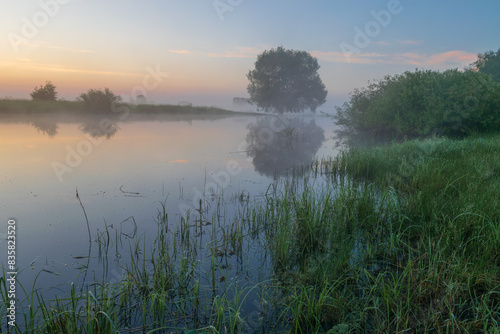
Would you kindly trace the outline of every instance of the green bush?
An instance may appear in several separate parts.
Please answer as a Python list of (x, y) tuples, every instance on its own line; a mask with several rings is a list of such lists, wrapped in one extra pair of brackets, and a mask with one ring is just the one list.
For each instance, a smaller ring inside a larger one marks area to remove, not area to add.
[(447, 70), (443, 72), (418, 69), (414, 72), (405, 72), (399, 75), (389, 76), (362, 89), (357, 89), (352, 93), (349, 101), (342, 106), (337, 108), (337, 124), (343, 126), (346, 131), (351, 134), (363, 133), (375, 137), (401, 138), (406, 137), (424, 137), (432, 135), (445, 135), (455, 137), (460, 137), (475, 132), (484, 132), (500, 130), (500, 87), (487, 75), (473, 71)]
[(35, 87), (34, 91), (30, 94), (33, 100), (50, 101), (55, 101), (56, 99), (57, 93), (55, 90), (56, 87), (49, 81), (48, 80), (44, 86), (40, 86), (39, 88)]
[(92, 112), (111, 112), (114, 105), (121, 101), (121, 97), (116, 95), (111, 91), (107, 87), (103, 90), (97, 89), (91, 89), (86, 93), (84, 93), (79, 96), (79, 100), (83, 101), (85, 109)]
[(461, 81), (457, 80), (451, 88), (449, 95), (449, 99), (453, 102), (453, 109), (446, 110), (439, 124), (442, 130), (443, 134), (453, 137), (462, 137), (474, 133), (496, 132), (500, 130), (500, 84), (496, 83), (490, 75), (478, 72), (471, 71), (462, 72)]

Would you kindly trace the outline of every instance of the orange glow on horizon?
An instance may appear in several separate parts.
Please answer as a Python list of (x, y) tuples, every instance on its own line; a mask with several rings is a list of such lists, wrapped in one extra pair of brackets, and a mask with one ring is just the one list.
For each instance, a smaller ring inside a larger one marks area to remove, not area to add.
[[(85, 66), (76, 64), (72, 66), (46, 63), (37, 63), (29, 59), (20, 59), (12, 62), (0, 62), (0, 67), (2, 74), (0, 78), (0, 89), (9, 92), (15, 91), (15, 97), (28, 98), (33, 89), (50, 81), (55, 85), (59, 98), (73, 98), (92, 88), (101, 89), (106, 87), (119, 95), (131, 95), (138, 91), (137, 88), (149, 86), (155, 88), (146, 91), (152, 95), (173, 94), (220, 93), (233, 91), (238, 86), (245, 90), (247, 83), (245, 68), (239, 71), (223, 71), (209, 62), (182, 63), (178, 60), (162, 65), (147, 66), (143, 69), (134, 68), (128, 71), (122, 71), (115, 66), (109, 66), (110, 70), (95, 69), (95, 67)], [(146, 69), (149, 68), (154, 72), (158, 68), (161, 73), (168, 73), (168, 76), (161, 76), (157, 82)], [(104, 68), (103, 63), (98, 68)]]

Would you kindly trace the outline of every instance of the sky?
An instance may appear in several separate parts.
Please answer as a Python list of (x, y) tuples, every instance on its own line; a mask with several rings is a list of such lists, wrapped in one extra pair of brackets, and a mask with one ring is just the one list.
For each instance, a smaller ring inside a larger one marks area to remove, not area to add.
[(498, 0), (473, 1), (401, 0), (342, 1), (338, 0), (121, 0), (40, 0), (36, 1), (0, 0), (0, 97), (27, 98), (32, 90), (50, 80), (56, 87), (59, 98), (72, 100), (92, 88), (109, 88), (127, 101), (140, 94), (145, 95), (148, 102), (176, 104), (185, 100), (196, 105), (229, 106), (234, 96), (248, 97), (246, 74), (253, 68), (258, 55), (263, 51), (278, 47), (306, 51), (318, 59), (320, 76), (328, 91), (326, 107), (339, 105), (348, 99), (350, 92), (384, 76), (420, 69), (444, 70), (452, 68), (464, 68), (476, 60), (477, 54), (500, 48), (498, 14), (500, 7)]

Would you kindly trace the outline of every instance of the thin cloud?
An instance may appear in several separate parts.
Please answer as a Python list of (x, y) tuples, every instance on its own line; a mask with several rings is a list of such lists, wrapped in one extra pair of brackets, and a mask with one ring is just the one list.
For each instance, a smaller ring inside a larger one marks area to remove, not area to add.
[(246, 47), (237, 47), (237, 50), (240, 52), (250, 54), (259, 54), (264, 50), (260, 48)]
[(387, 41), (376, 41), (372, 44), (384, 46), (397, 45), (422, 45), (423, 43), (424, 42), (420, 40), (420, 41), (408, 39), (409, 40), (405, 40)]
[(424, 55), (419, 54), (415, 53), (403, 53), (401, 54), (396, 54), (393, 56), (394, 60), (394, 63), (411, 64), (417, 66), (422, 66), (422, 63), (425, 63), (425, 60), (426, 56)]
[(242, 58), (255, 57), (252, 55), (247, 55), (234, 52), (228, 52), (224, 53), (207, 53), (208, 58), (209, 57), (218, 58)]
[(39, 45), (45, 48), (58, 50), (75, 53), (95, 53), (95, 51), (84, 49), (78, 49), (61, 46), (52, 45), (43, 43)]
[(373, 43), (377, 45), (388, 46), (393, 44), (393, 42), (385, 41), (384, 41), (377, 41)]
[(56, 64), (26, 63), (28, 64), (23, 63), (19, 64), (20, 63), (7, 62), (9, 63), (3, 62), (0, 65), (6, 65), (9, 67), (17, 67), (26, 70), (46, 71), (57, 72), (76, 73), (89, 74), (108, 75), (121, 76), (140, 77), (143, 75), (129, 72), (120, 72), (108, 71), (92, 70), (72, 68), (65, 67), (64, 65)]
[(352, 53), (347, 55), (342, 52), (336, 51), (326, 52), (322, 52), (314, 51), (310, 53), (312, 56), (322, 60), (329, 61), (344, 63), (369, 64), (382, 63), (386, 55), (378, 53)]
[(78, 49), (62, 46), (53, 45), (45, 42), (37, 42), (24, 41), (22, 44), (24, 48), (30, 48), (31, 53), (32, 52), (40, 48), (50, 49), (67, 52), (76, 53), (94, 53), (96, 52), (91, 50), (85, 49)]
[(450, 51), (448, 52), (442, 53), (431, 56), (428, 61), (429, 64), (439, 64), (449, 62), (462, 63), (466, 62), (468, 64), (476, 60), (477, 56), (475, 53), (470, 53), (463, 51)]
[(235, 51), (229, 51), (222, 53), (207, 53), (208, 58), (209, 57), (222, 58), (253, 58), (255, 57), (262, 52), (262, 49), (260, 49), (249, 47), (237, 47)]
[(441, 53), (434, 54), (430, 54), (408, 53), (398, 54), (394, 56), (394, 60), (398, 63), (403, 63), (415, 65), (425, 67), (435, 67), (442, 68), (440, 67), (461, 66), (466, 66), (476, 60), (477, 54), (459, 50), (454, 50)]
[(424, 42), (420, 40), (420, 41), (413, 40), (409, 39), (410, 40), (406, 40), (398, 41), (398, 42), (405, 45), (422, 45), (423, 43)]
[(193, 52), (183, 49), (179, 49), (181, 50), (168, 50), (169, 52), (179, 54), (189, 54), (193, 53)]
[(476, 60), (477, 54), (459, 50), (454, 50), (446, 52), (434, 54), (408, 53), (385, 54), (377, 53), (355, 53), (345, 54), (339, 51), (325, 52), (320, 52), (316, 51), (310, 53), (315, 57), (322, 60), (342, 63), (365, 64), (409, 64), (422, 67), (434, 67), (439, 68), (455, 66), (466, 66)]

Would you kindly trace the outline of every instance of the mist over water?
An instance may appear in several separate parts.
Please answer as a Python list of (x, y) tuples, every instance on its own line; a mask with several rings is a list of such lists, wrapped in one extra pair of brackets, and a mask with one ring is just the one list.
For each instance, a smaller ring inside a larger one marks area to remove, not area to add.
[[(207, 93), (203, 94), (197, 93), (189, 93), (182, 94), (176, 93), (164, 95), (153, 95), (154, 91), (151, 96), (146, 97), (146, 103), (159, 104), (185, 105), (190, 103), (194, 106), (211, 106), (241, 112), (259, 112), (257, 105), (238, 103), (234, 103), (233, 98), (249, 98), (248, 93), (244, 92), (216, 93)], [(335, 107), (343, 104), (349, 97), (345, 95), (336, 95), (332, 94), (328, 96), (326, 103), (317, 108), (316, 114), (323, 112), (333, 115), (335, 111)]]
[[(251, 198), (259, 199), (283, 171), (310, 164), (314, 158), (335, 151), (334, 127), (330, 118), (318, 116), (299, 117), (255, 116), (168, 116), (131, 114), (126, 120), (110, 119), (105, 129), (100, 126), (101, 116), (54, 115), (26, 116), (9, 116), (0, 121), (2, 146), (4, 161), (0, 186), (3, 190), (2, 209), (18, 213), (19, 227), (22, 231), (22, 248), (18, 260), (25, 272), (19, 276), (20, 282), (30, 286), (39, 272), (37, 283), (40, 287), (59, 286), (63, 289), (70, 280), (82, 280), (81, 268), (87, 265), (93, 274), (102, 277), (107, 275), (96, 257), (89, 260), (87, 253), (89, 247), (85, 218), (75, 195), (76, 188), (88, 215), (93, 238), (109, 224), (119, 233), (129, 234), (135, 223), (138, 235), (155, 235), (157, 229), (156, 216), (161, 203), (165, 203), (172, 224), (177, 224), (187, 208), (194, 210), (198, 207), (198, 199), (205, 195), (204, 205), (213, 206), (209, 194), (219, 194), (229, 202), (243, 194)], [(117, 258), (106, 271), (118, 270), (124, 264)]]

